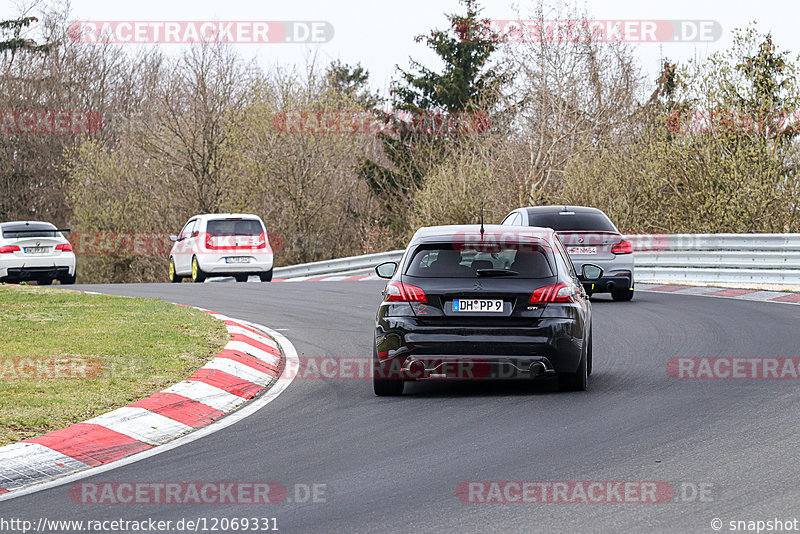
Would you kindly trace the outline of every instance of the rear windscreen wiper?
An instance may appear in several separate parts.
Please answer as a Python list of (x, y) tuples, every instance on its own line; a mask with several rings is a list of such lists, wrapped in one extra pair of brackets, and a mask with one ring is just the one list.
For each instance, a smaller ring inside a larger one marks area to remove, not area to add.
[(478, 277), (501, 276), (518, 276), (519, 272), (511, 270), (503, 269), (477, 269), (476, 273)]

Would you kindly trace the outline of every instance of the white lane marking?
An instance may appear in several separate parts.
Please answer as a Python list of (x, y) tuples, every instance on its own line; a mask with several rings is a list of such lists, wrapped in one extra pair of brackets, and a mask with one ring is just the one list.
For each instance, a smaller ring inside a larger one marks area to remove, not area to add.
[(229, 412), (246, 401), (246, 399), (228, 392), (222, 389), (200, 381), (182, 381), (162, 391), (165, 393), (173, 393), (201, 403), (223, 412)]
[(279, 361), (279, 357), (244, 342), (240, 341), (231, 341), (224, 347), (227, 349), (240, 351), (252, 356), (269, 364), (276, 365)]
[(0, 487), (11, 490), (44, 477), (51, 477), (87, 467), (84, 463), (37, 443), (16, 443), (0, 448)]
[(237, 361), (227, 358), (215, 358), (202, 368), (220, 370), (261, 386), (265, 386), (272, 381), (274, 377)]
[(255, 340), (259, 342), (277, 349), (278, 347), (277, 343), (273, 339), (262, 336), (244, 328), (238, 326), (234, 326), (226, 325), (229, 334), (240, 334)]
[(0, 494), (0, 502), (16, 498), (73, 482), (146, 459), (200, 439), (230, 426), (250, 416), (274, 400), (289, 387), (298, 373), (299, 365), (299, 359), (295, 348), (287, 338), (275, 330), (249, 322), (244, 323), (266, 333), (276, 339), (282, 348), (286, 359), (286, 370), (270, 389), (240, 409), (209, 425), (164, 444), (107, 464), (90, 468), (47, 482), (4, 494)]
[(84, 423), (100, 425), (117, 432), (121, 433), (139, 441), (154, 445), (160, 444), (192, 430), (192, 427), (143, 408), (125, 406), (86, 421)]

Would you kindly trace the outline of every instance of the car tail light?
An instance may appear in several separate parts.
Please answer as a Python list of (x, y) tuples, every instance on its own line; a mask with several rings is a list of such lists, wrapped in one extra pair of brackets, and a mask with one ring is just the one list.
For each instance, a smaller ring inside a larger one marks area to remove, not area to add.
[(619, 243), (611, 247), (611, 252), (615, 254), (629, 254), (633, 253), (633, 247), (631, 241), (624, 240)]
[(262, 232), (259, 236), (258, 240), (254, 248), (259, 249), (265, 249), (266, 247), (266, 240), (264, 232)]
[(212, 238), (213, 237), (211, 233), (206, 233), (205, 242), (205, 247), (208, 249), (212, 249), (214, 248), (211, 242)]
[(533, 293), (529, 303), (535, 304), (540, 303), (565, 303), (574, 302), (574, 298), (576, 293), (575, 288), (563, 283), (557, 283), (536, 289)]
[(63, 244), (56, 245), (55, 250), (59, 250), (65, 252), (72, 252), (73, 250), (71, 244), (67, 243)]
[(387, 284), (385, 302), (427, 302), (426, 296), (423, 290), (416, 286), (396, 281), (391, 281)]
[(0, 253), (12, 253), (16, 251), (20, 251), (21, 250), (19, 246), (13, 245), (7, 245), (5, 246), (0, 246)]

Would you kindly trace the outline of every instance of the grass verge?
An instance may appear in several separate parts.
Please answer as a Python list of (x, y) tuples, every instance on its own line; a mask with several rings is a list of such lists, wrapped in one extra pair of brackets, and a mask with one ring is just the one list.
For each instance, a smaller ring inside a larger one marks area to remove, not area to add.
[(93, 417), (138, 400), (184, 379), (218, 353), (228, 340), (224, 325), (206, 313), (156, 300), (87, 294), (52, 288), (0, 285), (0, 446), (46, 433)]

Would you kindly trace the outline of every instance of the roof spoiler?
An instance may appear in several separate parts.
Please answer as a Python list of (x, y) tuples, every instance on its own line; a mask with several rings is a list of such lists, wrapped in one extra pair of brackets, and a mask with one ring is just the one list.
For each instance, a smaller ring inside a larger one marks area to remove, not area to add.
[(3, 233), (7, 232), (17, 234), (33, 233), (50, 232), (54, 232), (69, 233), (72, 231), (69, 229), (49, 229), (27, 230), (3, 229)]

